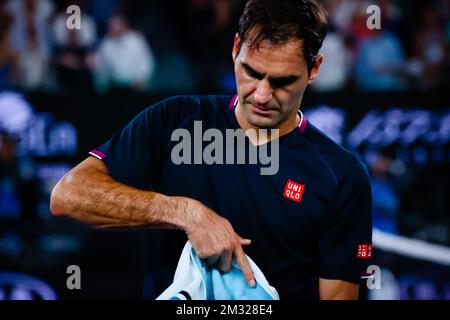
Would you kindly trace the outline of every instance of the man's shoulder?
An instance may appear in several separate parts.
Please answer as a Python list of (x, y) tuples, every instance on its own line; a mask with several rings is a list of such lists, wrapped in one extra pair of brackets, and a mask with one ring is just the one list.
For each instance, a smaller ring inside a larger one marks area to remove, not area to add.
[(347, 149), (333, 140), (315, 126), (309, 123), (308, 128), (305, 132), (305, 137), (314, 147), (320, 155), (337, 176), (351, 176), (362, 179), (367, 179), (368, 177), (367, 167), (363, 163), (356, 154)]
[(187, 116), (191, 114), (202, 113), (206, 112), (206, 113), (210, 114), (215, 111), (224, 110), (226, 107), (227, 101), (231, 99), (231, 96), (221, 95), (176, 95), (165, 98), (150, 106), (145, 110), (147, 111), (161, 113), (169, 113), (174, 115)]

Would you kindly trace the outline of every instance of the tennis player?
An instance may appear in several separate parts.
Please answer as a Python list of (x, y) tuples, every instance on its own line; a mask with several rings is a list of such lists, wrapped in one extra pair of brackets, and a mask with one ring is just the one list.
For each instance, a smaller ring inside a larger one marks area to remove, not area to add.
[[(249, 255), (260, 268), (283, 299), (357, 299), (361, 273), (365, 270), (371, 247), (371, 193), (367, 171), (357, 157), (334, 142), (306, 120), (301, 111), (303, 93), (317, 76), (324, 57), (318, 53), (327, 31), (327, 14), (316, 0), (249, 0), (242, 15), (232, 49), (237, 87), (237, 95), (183, 96), (170, 97), (147, 108), (111, 137), (108, 141), (91, 152), (90, 156), (64, 176), (54, 189), (51, 198), (51, 211), (56, 216), (66, 216), (100, 227), (130, 227), (154, 229), (147, 231), (156, 235), (151, 245), (151, 268), (156, 294), (160, 293), (171, 283), (176, 264), (185, 242), (189, 239), (199, 256), (227, 272), (233, 259), (237, 261), (249, 286), (255, 286), (254, 275), (244, 254)], [(262, 162), (237, 161), (236, 155), (242, 149), (259, 152), (263, 147), (270, 148), (275, 142), (278, 146), (272, 160), (278, 159), (277, 171), (269, 175), (261, 174)], [(227, 137), (227, 130), (256, 132), (256, 135), (245, 135), (244, 141), (220, 150), (217, 146)], [(213, 156), (224, 153), (222, 158), (236, 161), (193, 161), (208, 154), (207, 130), (216, 138)], [(199, 123), (203, 133), (201, 142), (194, 141), (184, 149), (179, 144), (198, 134)], [(179, 148), (184, 162), (180, 163), (173, 159)], [(224, 139), (217, 138), (220, 132)]]

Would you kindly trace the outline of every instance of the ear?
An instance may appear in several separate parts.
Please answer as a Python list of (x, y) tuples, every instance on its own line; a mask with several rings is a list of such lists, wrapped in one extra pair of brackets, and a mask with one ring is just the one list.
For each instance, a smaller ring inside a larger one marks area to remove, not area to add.
[(236, 62), (236, 59), (239, 53), (239, 49), (240, 39), (237, 33), (235, 35), (233, 47), (232, 54), (233, 61)]
[(313, 82), (317, 77), (318, 76), (320, 67), (323, 61), (324, 57), (322, 54), (318, 54), (315, 58), (315, 61), (313, 66), (311, 70), (310, 76), (308, 82), (309, 85), (313, 83)]

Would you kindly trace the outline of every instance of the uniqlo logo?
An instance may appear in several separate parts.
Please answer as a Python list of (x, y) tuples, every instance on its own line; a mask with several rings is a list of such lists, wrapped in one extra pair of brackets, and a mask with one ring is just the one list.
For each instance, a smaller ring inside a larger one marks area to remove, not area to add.
[(358, 258), (363, 259), (367, 259), (372, 258), (372, 244), (360, 244), (358, 247), (357, 259)]
[(305, 186), (303, 185), (290, 180), (289, 179), (285, 187), (284, 193), (284, 197), (291, 200), (299, 203), (302, 199)]

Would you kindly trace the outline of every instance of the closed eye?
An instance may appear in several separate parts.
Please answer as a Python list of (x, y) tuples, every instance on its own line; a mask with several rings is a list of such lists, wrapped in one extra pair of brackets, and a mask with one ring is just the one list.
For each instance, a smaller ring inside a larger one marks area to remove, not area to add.
[[(284, 87), (289, 85), (293, 83), (301, 77), (297, 75), (289, 75), (291, 76), (281, 77), (269, 77), (269, 82), (271, 86), (271, 87), (275, 89)], [(265, 76), (255, 70), (247, 64), (245, 63), (241, 63), (244, 68), (246, 73), (251, 77), (258, 80), (262, 80)]]
[(264, 78), (264, 76), (256, 71), (247, 64), (246, 63), (242, 63), (243, 66), (246, 72), (250, 77), (260, 80)]
[(270, 79), (270, 83), (273, 88), (281, 88), (289, 85), (293, 83), (300, 78), (297, 76), (288, 76), (290, 77), (282, 78), (274, 78)]

